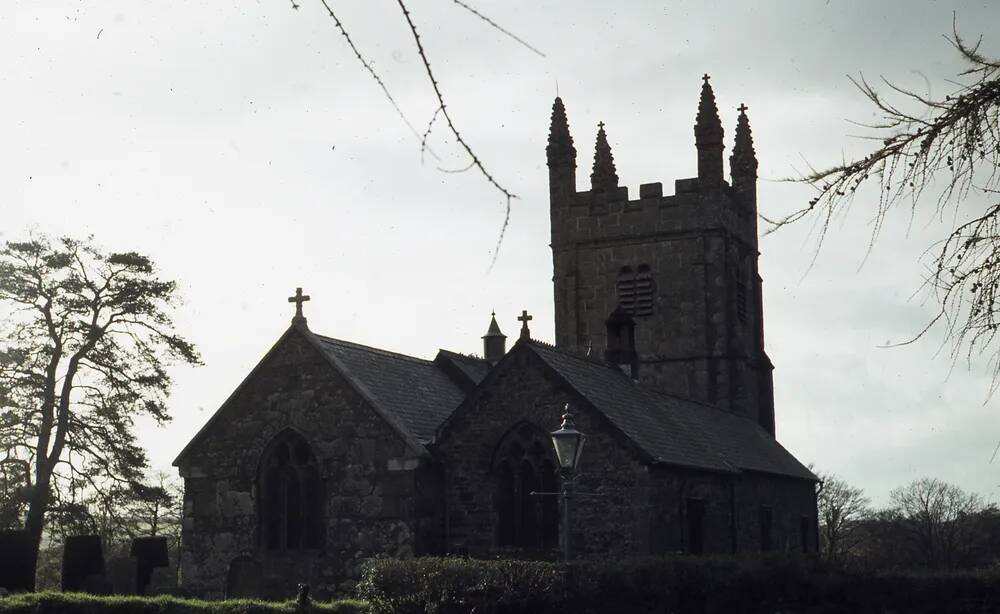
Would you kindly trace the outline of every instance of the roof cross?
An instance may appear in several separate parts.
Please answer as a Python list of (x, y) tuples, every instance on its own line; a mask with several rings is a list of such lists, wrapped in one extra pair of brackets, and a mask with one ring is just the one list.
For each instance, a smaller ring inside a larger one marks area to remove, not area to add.
[(288, 303), (296, 303), (296, 313), (292, 321), (296, 323), (300, 322), (304, 323), (306, 319), (303, 315), (303, 303), (310, 300), (310, 296), (306, 295), (303, 295), (302, 288), (298, 287), (294, 296), (288, 298)]
[(744, 115), (745, 111), (749, 109), (744, 103), (740, 103), (742, 104), (736, 109), (742, 113)]
[(710, 80), (710, 76), (706, 73), (705, 73), (702, 78), (705, 83), (706, 83)]
[(522, 323), (522, 327), (520, 333), (520, 337), (523, 339), (530, 339), (530, 331), (528, 327), (528, 322), (532, 320), (533, 318), (526, 310), (522, 310), (522, 314), (516, 319)]
[(600, 121), (598, 124), (599, 129), (603, 130), (604, 126), (605, 125), (603, 121)]

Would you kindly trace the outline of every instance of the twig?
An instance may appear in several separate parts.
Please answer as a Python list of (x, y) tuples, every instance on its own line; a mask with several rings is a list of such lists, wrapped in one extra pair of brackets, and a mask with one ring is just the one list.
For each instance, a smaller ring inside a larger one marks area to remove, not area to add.
[[(449, 129), (472, 160), (472, 165), (478, 168), (487, 181), (503, 194), (506, 200), (504, 220), (496, 244), (488, 270), (492, 270), (497, 260), (500, 247), (509, 224), (511, 209), (511, 199), (519, 198), (502, 186), (487, 170), (457, 129), (449, 113), (438, 84), (409, 11), (403, 0), (396, 0), (403, 13), (415, 42), (417, 46), (418, 53), (424, 66), (438, 102), (440, 113), (445, 119)], [(327, 0), (321, 0), (325, 5)]]
[[(404, 113), (382, 79), (363, 55), (350, 36), (340, 20), (332, 9), (327, 0), (320, 0), (324, 7), (356, 57), (366, 70), (376, 82), (398, 115), (417, 139), (421, 141), (421, 153), (425, 150), (431, 154), (436, 160), (441, 160), (432, 149), (427, 145), (425, 140)], [(294, 9), (299, 7), (294, 0), (290, 0)]]
[(545, 54), (511, 32), (505, 29), (495, 22), (472, 7), (459, 0), (453, 0), (453, 2), (478, 17), (497, 30), (514, 40), (541, 57), (546, 58)]

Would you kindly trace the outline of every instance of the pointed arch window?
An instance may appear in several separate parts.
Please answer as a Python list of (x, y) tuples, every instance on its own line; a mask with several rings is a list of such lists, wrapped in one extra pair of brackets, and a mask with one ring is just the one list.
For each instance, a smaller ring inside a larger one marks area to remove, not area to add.
[(322, 484), (319, 476), (318, 463), (307, 441), (295, 431), (287, 430), (275, 437), (262, 455), (258, 479), (258, 531), (260, 548), (271, 551), (295, 551), (321, 549), (324, 541)]
[(530, 423), (523, 423), (514, 427), (503, 437), (494, 457), (493, 472), (495, 479), (495, 493), (494, 502), (496, 522), (496, 543), (500, 546), (512, 546), (536, 550), (553, 549), (558, 543), (559, 521), (558, 498), (553, 496), (535, 496), (531, 492), (557, 492), (560, 486), (557, 471), (557, 466), (548, 433)]
[(747, 295), (746, 268), (741, 260), (736, 263), (735, 278), (735, 297), (737, 318), (740, 323), (746, 323), (747, 317)]
[(647, 316), (653, 313), (654, 282), (649, 265), (643, 264), (634, 269), (630, 266), (622, 267), (619, 272), (616, 284), (616, 290), (619, 306), (630, 314), (636, 316)]

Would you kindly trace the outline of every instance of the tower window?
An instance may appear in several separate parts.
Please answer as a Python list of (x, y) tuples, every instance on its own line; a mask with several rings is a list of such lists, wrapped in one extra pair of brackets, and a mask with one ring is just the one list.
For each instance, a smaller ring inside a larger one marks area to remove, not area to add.
[(319, 549), (323, 542), (323, 533), (321, 484), (316, 459), (309, 445), (302, 436), (288, 429), (277, 436), (268, 447), (262, 458), (258, 479), (259, 505), (258, 511), (259, 542), (263, 549), (277, 551)]
[(742, 263), (737, 263), (735, 274), (735, 289), (736, 311), (737, 317), (740, 323), (745, 323), (747, 318), (747, 295), (746, 274), (745, 269)]
[(636, 316), (647, 316), (653, 314), (653, 295), (654, 285), (651, 271), (648, 265), (643, 264), (634, 269), (629, 266), (622, 267), (619, 272), (616, 287), (619, 306), (630, 314)]

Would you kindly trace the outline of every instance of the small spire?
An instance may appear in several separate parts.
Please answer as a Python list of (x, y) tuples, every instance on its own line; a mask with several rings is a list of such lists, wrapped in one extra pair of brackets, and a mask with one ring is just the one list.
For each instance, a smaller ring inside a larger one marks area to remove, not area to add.
[(561, 98), (557, 96), (553, 104), (548, 144), (546, 149), (549, 167), (562, 166), (568, 161), (575, 168), (576, 151), (573, 144), (573, 140), (569, 130), (567, 115)]
[(593, 191), (602, 191), (609, 192), (618, 187), (619, 178), (616, 173), (613, 156), (604, 127), (604, 122), (599, 122), (595, 146), (595, 153), (591, 178), (591, 183)]
[(696, 144), (721, 144), (723, 139), (723, 130), (713, 90), (709, 81), (710, 75), (704, 74), (695, 126)]
[(493, 311), (487, 333), (482, 337), (484, 346), (484, 358), (493, 365), (502, 358), (506, 352), (506, 337), (501, 331), (495, 317), (495, 313)]
[(753, 144), (752, 132), (746, 112), (748, 108), (745, 104), (741, 104), (737, 109), (739, 113), (735, 135), (735, 141), (730, 160), (730, 173), (733, 178), (739, 177), (756, 178), (758, 164)]
[(491, 321), (486, 334), (484, 337), (497, 336), (501, 336), (506, 337), (501, 331), (496, 320), (495, 311), (491, 313)]
[(698, 177), (700, 186), (707, 187), (718, 185), (723, 182), (723, 140), (724, 134), (713, 90), (709, 81), (709, 75), (704, 74), (694, 132), (698, 158)]

